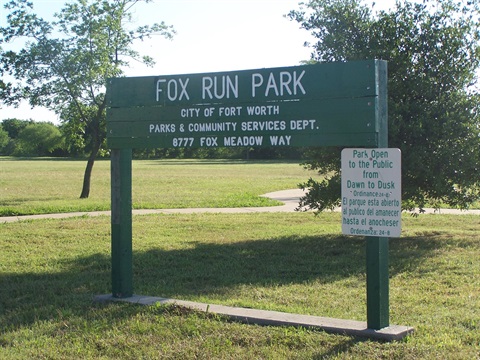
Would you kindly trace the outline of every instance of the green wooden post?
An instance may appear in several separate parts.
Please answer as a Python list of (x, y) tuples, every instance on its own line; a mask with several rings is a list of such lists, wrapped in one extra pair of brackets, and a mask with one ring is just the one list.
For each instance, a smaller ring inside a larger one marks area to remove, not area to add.
[[(367, 237), (366, 252), (367, 292), (367, 325), (369, 329), (381, 329), (389, 326), (389, 280), (388, 263), (389, 239), (384, 237)], [(376, 105), (376, 118), (377, 124), (379, 131), (377, 148), (388, 148), (388, 124), (387, 101), (387, 63), (378, 61), (376, 71), (378, 99)]]
[(367, 325), (369, 329), (381, 329), (389, 326), (389, 284), (388, 261), (388, 253), (389, 245), (388, 238), (380, 237), (367, 237), (366, 251), (367, 255)]
[(113, 149), (111, 155), (111, 233), (112, 269), (112, 296), (120, 298), (129, 297), (133, 295), (132, 257), (132, 149)]

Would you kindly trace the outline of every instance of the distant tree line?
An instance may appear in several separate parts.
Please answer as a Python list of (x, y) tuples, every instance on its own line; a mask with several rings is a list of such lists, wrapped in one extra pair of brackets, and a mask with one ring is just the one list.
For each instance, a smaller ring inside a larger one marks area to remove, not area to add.
[(35, 122), (32, 120), (7, 119), (2, 121), (0, 128), (0, 155), (15, 156), (67, 156), (65, 144), (65, 139), (58, 127), (49, 122)]
[[(36, 122), (32, 120), (6, 119), (0, 123), (0, 155), (5, 156), (30, 157), (63, 157), (86, 158), (90, 152), (86, 140), (88, 134), (72, 131), (71, 127), (64, 124), (58, 126), (50, 122)], [(187, 148), (177, 148), (135, 149), (133, 153), (134, 158), (141, 159), (184, 158), (213, 159), (303, 159), (304, 148), (274, 147), (258, 148), (236, 147), (234, 148), (201, 148), (197, 149)], [(103, 150), (100, 156), (105, 158), (109, 156), (108, 150)]]

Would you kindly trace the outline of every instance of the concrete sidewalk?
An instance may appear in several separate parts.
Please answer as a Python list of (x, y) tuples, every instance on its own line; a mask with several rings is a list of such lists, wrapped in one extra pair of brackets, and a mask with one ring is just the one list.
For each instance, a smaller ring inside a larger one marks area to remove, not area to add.
[[(261, 196), (270, 198), (285, 203), (281, 206), (263, 207), (229, 208), (198, 208), (176, 209), (135, 209), (132, 211), (133, 215), (160, 214), (175, 214), (204, 213), (251, 213), (268, 212), (272, 213), (277, 212), (294, 212), (298, 205), (300, 197), (304, 195), (304, 191), (300, 189), (292, 189), (268, 193)], [(75, 217), (89, 216), (93, 217), (98, 216), (110, 216), (110, 211), (96, 211), (94, 212), (77, 212), (69, 213), (49, 214), (17, 216), (0, 217), (0, 223), (7, 223), (25, 220), (48, 219), (57, 219)], [(434, 209), (425, 209), (427, 213), (433, 214), (480, 215), (480, 210), (469, 210), (465, 211), (452, 209), (442, 209), (438, 211)]]
[[(269, 212), (293, 212), (298, 205), (299, 199), (304, 193), (301, 189), (293, 189), (269, 193), (262, 195), (262, 196), (283, 202), (285, 204), (280, 206), (264, 207), (229, 208), (195, 208), (173, 209), (136, 209), (132, 210), (132, 215), (161, 214), (174, 214), (203, 213), (246, 213)], [(91, 216), (91, 217), (100, 216), (110, 216), (110, 211), (96, 211), (92, 212), (76, 212), (68, 213), (46, 214), (36, 215), (14, 216), (0, 217), (0, 223), (7, 223), (25, 220), (48, 219), (58, 219), (74, 217)]]

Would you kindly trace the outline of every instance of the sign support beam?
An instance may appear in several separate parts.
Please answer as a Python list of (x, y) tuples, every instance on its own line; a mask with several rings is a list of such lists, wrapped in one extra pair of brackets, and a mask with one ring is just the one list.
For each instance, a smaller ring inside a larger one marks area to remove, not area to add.
[(366, 244), (367, 298), (367, 328), (378, 330), (389, 326), (389, 284), (388, 261), (389, 239), (385, 237), (366, 237)]
[(112, 291), (113, 297), (121, 298), (133, 296), (132, 256), (132, 149), (112, 149), (111, 156), (111, 235), (112, 239), (111, 243), (112, 261)]
[[(366, 244), (367, 300), (367, 324), (368, 328), (378, 330), (389, 326), (389, 271), (388, 267), (389, 251), (389, 237), (366, 237)], [(379, 63), (376, 70), (378, 99), (376, 111), (376, 119), (379, 131), (377, 148), (388, 148), (388, 125), (387, 80), (387, 67), (386, 63)]]

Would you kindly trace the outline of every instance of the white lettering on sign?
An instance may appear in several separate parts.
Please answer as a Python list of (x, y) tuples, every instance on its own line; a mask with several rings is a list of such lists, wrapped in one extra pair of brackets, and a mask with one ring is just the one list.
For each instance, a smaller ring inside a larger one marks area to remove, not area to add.
[(217, 143), (218, 138), (216, 137), (201, 137), (200, 140), (200, 146), (213, 147), (217, 147), (218, 145), (218, 141)]
[(276, 115), (280, 114), (280, 106), (278, 105), (269, 105), (265, 106), (264, 105), (260, 106), (247, 106), (247, 111), (248, 115), (253, 116), (253, 115), (260, 116), (272, 115)]
[(389, 237), (399, 237), (401, 232), (401, 154), (399, 149), (343, 149), (342, 154), (342, 233), (348, 235), (355, 235)]
[(227, 132), (231, 131), (235, 132), (236, 130), (237, 123), (233, 122), (220, 122), (218, 123), (192, 123), (188, 124), (188, 131), (191, 132), (195, 133), (202, 132)]
[(188, 108), (186, 109), (181, 109), (180, 114), (182, 118), (188, 118), (195, 117), (199, 117), (200, 112), (200, 108)]
[(220, 107), (219, 110), (219, 116), (228, 116), (226, 117), (235, 116), (240, 116), (241, 114), (242, 107), (241, 106), (237, 106), (235, 107)]
[(290, 129), (293, 130), (301, 130), (308, 129), (312, 130), (316, 128), (315, 127), (316, 120), (291, 120), (290, 123)]
[(301, 94), (305, 95), (306, 93), (301, 81), (305, 73), (304, 69), (298, 76), (297, 71), (293, 71), (293, 75), (289, 72), (280, 72), (276, 77), (274, 72), (270, 72), (267, 80), (265, 82), (264, 76), (260, 73), (252, 73), (252, 97), (256, 97), (261, 92), (265, 97), (274, 96), (294, 95)]
[[(286, 69), (266, 72), (256, 71), (248, 75), (228, 74), (210, 74), (199, 77), (194, 75), (178, 77), (163, 77), (157, 78), (155, 88), (155, 97), (157, 102), (196, 101), (194, 105), (208, 104), (213, 101), (217, 102), (248, 97), (256, 100), (260, 98), (296, 97), (306, 95), (307, 91), (304, 85), (307, 74), (306, 70), (296, 69)], [(248, 106), (248, 112), (257, 115), (278, 114), (279, 110), (278, 105), (261, 105), (259, 106)], [(192, 117), (191, 114), (185, 113), (185, 117)]]
[(285, 130), (286, 128), (286, 122), (284, 121), (249, 121), (245, 122), (242, 122), (241, 126), (241, 130), (244, 131), (265, 131), (263, 130), (274, 131)]
[[(187, 123), (148, 123), (148, 134), (164, 134), (175, 133), (175, 137), (172, 146), (177, 147), (190, 147), (195, 146), (216, 147), (223, 142), (223, 146), (290, 146), (294, 145), (295, 134), (307, 130), (319, 130), (316, 119), (302, 120), (267, 120), (237, 121), (233, 119), (229, 121), (201, 121), (197, 119), (205, 119), (213, 116), (217, 119), (239, 116), (245, 112), (243, 106), (231, 107), (214, 106), (216, 107), (193, 107), (180, 109), (180, 116), (185, 119)], [(397, 184), (392, 182), (378, 180), (378, 171), (363, 170), (363, 179), (377, 179), (376, 188), (388, 190), (396, 188)], [(268, 115), (275, 114), (280, 112), (278, 105), (264, 105), (252, 108), (247, 112), (257, 112)], [(362, 181), (356, 181), (348, 180), (347, 189), (366, 189), (366, 183)], [(388, 168), (392, 166), (390, 160), (386, 159), (379, 164), (378, 160), (373, 160), (373, 168)], [(371, 164), (361, 160), (359, 167), (369, 169)], [(254, 133), (260, 132), (260, 136), (244, 136), (245, 133)], [(210, 135), (215, 133), (223, 137), (211, 136), (198, 137), (201, 135)], [(187, 122), (194, 118), (195, 122)], [(355, 157), (361, 157), (359, 152)], [(236, 135), (237, 131), (241, 133)]]
[(226, 98), (227, 99), (234, 98), (238, 98), (238, 75), (235, 76), (233, 80), (229, 75), (222, 75), (219, 80), (219, 76), (207, 77), (202, 77), (202, 98), (203, 100), (207, 99), (211, 100), (215, 98), (218, 100)]
[(175, 124), (150, 124), (149, 127), (149, 133), (173, 133), (176, 131), (176, 127)]
[(289, 146), (290, 144), (291, 136), (270, 136), (270, 144), (273, 146)]
[(166, 83), (166, 87), (167, 97), (169, 101), (184, 100), (182, 99), (188, 100), (190, 99), (189, 95), (187, 91), (187, 87), (190, 79), (188, 78), (184, 79), (178, 78), (180, 79), (171, 79), (167, 81), (166, 79), (158, 79), (156, 87), (156, 102), (161, 101), (161, 95), (164, 91), (162, 88), (164, 83)]
[(263, 136), (241, 136), (235, 137), (237, 136), (233, 136), (229, 137), (224, 137), (224, 141), (223, 146), (227, 147), (236, 146), (262, 146), (263, 140)]

